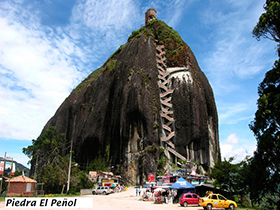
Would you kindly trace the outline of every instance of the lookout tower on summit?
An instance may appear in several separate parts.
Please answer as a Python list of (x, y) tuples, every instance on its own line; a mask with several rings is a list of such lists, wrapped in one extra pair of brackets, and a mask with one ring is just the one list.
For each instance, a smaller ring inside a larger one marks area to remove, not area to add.
[(145, 25), (147, 25), (151, 20), (156, 19), (157, 12), (156, 9), (152, 8), (150, 8), (150, 10), (149, 8), (145, 14)]

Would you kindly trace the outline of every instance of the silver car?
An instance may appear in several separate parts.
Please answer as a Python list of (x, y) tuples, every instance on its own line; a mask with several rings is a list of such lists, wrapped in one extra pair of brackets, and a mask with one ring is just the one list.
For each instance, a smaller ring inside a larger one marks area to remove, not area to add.
[(96, 189), (93, 189), (92, 192), (93, 195), (100, 194), (108, 195), (109, 194), (113, 192), (112, 188), (111, 190), (110, 187), (106, 186), (100, 186)]

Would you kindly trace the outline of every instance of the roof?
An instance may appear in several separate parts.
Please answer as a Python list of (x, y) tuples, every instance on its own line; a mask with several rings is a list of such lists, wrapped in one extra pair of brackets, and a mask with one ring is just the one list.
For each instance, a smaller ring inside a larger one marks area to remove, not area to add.
[(91, 177), (96, 177), (97, 176), (97, 172), (95, 171), (89, 171), (90, 178)]
[(183, 189), (196, 188), (192, 185), (187, 181), (181, 177), (169, 188), (174, 189)]
[(4, 181), (6, 182), (20, 182), (33, 183), (37, 183), (37, 181), (25, 176), (19, 175), (21, 176), (14, 177), (9, 180)]
[(115, 175), (111, 172), (100, 172), (106, 175), (114, 176), (112, 175)]
[(97, 171), (90, 171), (89, 174), (90, 177), (93, 178), (94, 178), (100, 175), (106, 175), (113, 176), (115, 175), (111, 172), (107, 172)]

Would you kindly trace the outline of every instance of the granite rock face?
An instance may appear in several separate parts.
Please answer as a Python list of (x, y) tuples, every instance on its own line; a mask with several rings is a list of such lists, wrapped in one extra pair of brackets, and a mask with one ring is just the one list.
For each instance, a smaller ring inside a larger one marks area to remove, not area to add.
[(169, 85), (173, 89), (172, 100), (174, 115), (173, 127), (175, 132), (173, 142), (175, 150), (189, 160), (198, 162), (207, 167), (213, 164), (220, 156), (218, 133), (218, 120), (216, 107), (212, 89), (206, 77), (199, 67), (194, 55), (190, 49), (181, 39), (178, 33), (161, 21), (153, 20), (148, 25), (133, 33), (126, 44), (122, 46), (107, 60), (102, 67), (92, 72), (81, 84), (76, 87), (60, 106), (53, 117), (45, 125), (44, 130), (54, 125), (59, 133), (65, 133), (68, 141), (73, 140), (75, 159), (78, 163), (89, 163), (97, 157), (107, 154), (110, 165), (119, 166), (120, 171), (126, 180), (134, 184), (146, 179), (147, 174), (156, 172), (159, 158), (160, 147), (164, 148), (165, 144), (161, 140), (163, 126), (161, 116), (161, 110), (160, 89), (158, 85), (158, 72), (156, 52), (156, 45), (164, 45), (166, 60), (166, 67), (187, 67), (190, 80), (183, 80), (175, 76), (169, 78)]

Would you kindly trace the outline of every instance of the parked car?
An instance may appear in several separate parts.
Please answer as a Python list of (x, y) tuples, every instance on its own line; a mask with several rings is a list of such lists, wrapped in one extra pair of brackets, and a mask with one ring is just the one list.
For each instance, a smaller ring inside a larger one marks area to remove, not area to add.
[(193, 193), (186, 193), (180, 198), (179, 199), (179, 204), (182, 206), (187, 207), (189, 205), (198, 205), (199, 203), (199, 198), (200, 198), (197, 194)]
[(109, 194), (113, 192), (113, 191), (110, 187), (106, 186), (99, 186), (97, 189), (93, 189), (92, 192), (93, 195), (100, 194), (108, 195)]
[(200, 198), (199, 203), (199, 205), (203, 207), (206, 210), (212, 210), (213, 207), (224, 208), (232, 210), (233, 210), (238, 207), (237, 206), (236, 202), (227, 199), (223, 196), (219, 194), (211, 194), (206, 197)]

